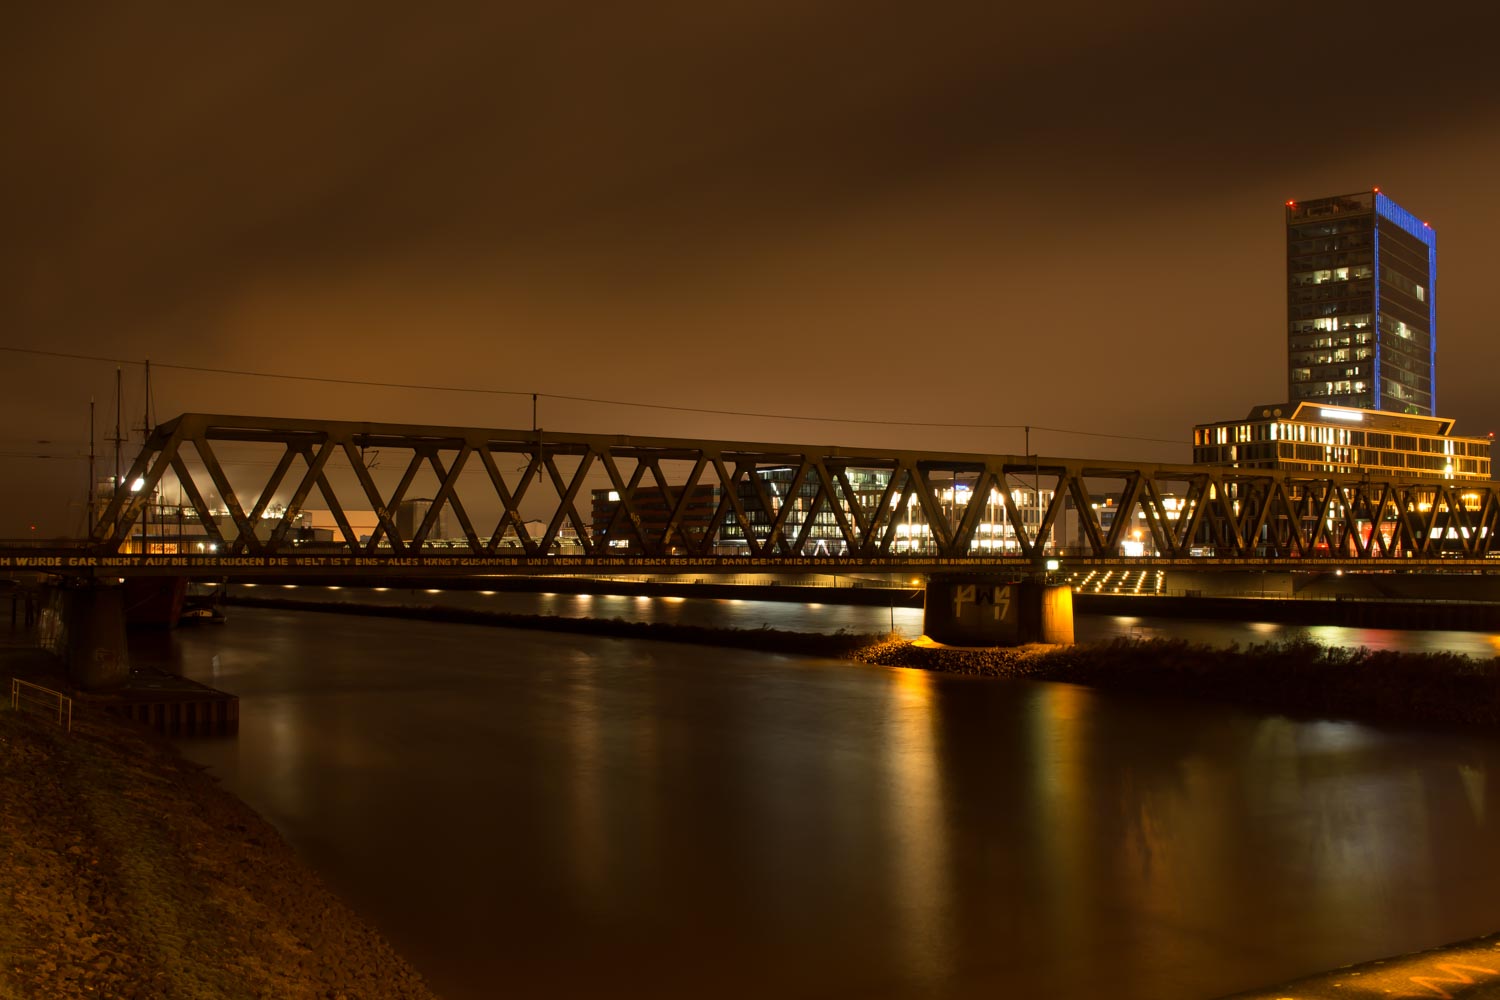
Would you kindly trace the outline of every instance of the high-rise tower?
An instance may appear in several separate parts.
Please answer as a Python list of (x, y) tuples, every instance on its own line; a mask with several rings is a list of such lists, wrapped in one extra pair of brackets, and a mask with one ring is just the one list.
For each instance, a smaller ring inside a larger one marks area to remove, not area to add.
[(1435, 416), (1436, 278), (1435, 232), (1432, 228), (1377, 190), (1286, 204), (1288, 275), (1288, 371), (1290, 400)]

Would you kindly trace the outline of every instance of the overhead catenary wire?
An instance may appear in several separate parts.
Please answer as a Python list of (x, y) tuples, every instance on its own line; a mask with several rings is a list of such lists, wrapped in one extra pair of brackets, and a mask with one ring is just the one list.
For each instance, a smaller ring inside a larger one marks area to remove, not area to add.
[[(896, 420), (762, 412), (605, 398), (571, 394), (495, 388), (395, 382), (380, 380), (253, 370), (177, 363), (153, 360), (149, 363), (155, 367), (187, 372), (362, 387), (514, 397), (707, 415), (800, 422), (933, 429), (1012, 431), (1030, 430), (1066, 435), (1182, 446), (1181, 440), (1146, 436), (1043, 426), (1035, 424), (1010, 424)], [(7, 346), (0, 346), (0, 351), (41, 357), (115, 364), (144, 365), (144, 360)]]

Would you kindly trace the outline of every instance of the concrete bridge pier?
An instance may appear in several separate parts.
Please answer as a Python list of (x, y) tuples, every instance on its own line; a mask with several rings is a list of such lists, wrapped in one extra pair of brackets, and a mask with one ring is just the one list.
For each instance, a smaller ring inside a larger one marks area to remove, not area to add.
[(86, 581), (52, 587), (40, 618), (40, 641), (42, 646), (63, 660), (66, 676), (70, 682), (85, 690), (107, 690), (120, 687), (128, 680), (130, 671), (125, 629), (124, 586)]
[(1071, 587), (1066, 584), (1051, 584), (1040, 578), (1020, 580), (995, 574), (965, 573), (939, 573), (928, 577), (924, 603), (924, 634), (941, 643), (962, 646), (1015, 646), (1030, 643), (1073, 644), (1074, 634)]

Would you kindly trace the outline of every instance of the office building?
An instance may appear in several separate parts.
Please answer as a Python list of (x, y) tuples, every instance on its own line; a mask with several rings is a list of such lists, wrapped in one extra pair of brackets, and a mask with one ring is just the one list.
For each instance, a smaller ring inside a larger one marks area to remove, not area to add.
[(1430, 226), (1377, 190), (1286, 204), (1288, 279), (1288, 398), (1294, 403), (1306, 402), (1368, 410), (1435, 416), (1436, 274), (1435, 232)]
[(1457, 480), (1489, 480), (1491, 439), (1454, 436), (1452, 419), (1305, 402), (1256, 407), (1243, 419), (1196, 425), (1194, 432), (1194, 463), (1239, 468), (1285, 469), (1319, 473), (1376, 473), (1386, 475)]
[[(638, 553), (642, 551), (641, 536), (658, 542), (671, 523), (678, 499), (677, 492), (671, 499), (663, 488), (640, 486), (634, 491), (632, 506), (640, 522), (633, 526), (622, 510), (621, 493), (612, 489), (592, 490), (591, 534), (595, 542), (611, 550), (609, 554)], [(676, 551), (691, 540), (686, 536), (700, 537), (713, 519), (718, 503), (717, 487), (709, 485), (695, 486), (667, 544), (668, 551)]]

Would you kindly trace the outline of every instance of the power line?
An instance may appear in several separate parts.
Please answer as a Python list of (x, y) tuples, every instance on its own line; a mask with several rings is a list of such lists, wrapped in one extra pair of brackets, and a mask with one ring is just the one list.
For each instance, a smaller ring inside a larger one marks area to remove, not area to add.
[[(155, 367), (187, 372), (365, 387), (435, 392), (451, 392), (513, 397), (534, 397), (548, 400), (685, 413), (803, 422), (933, 429), (1008, 431), (1032, 430), (1074, 436), (1166, 444), (1181, 446), (1185, 441), (1144, 436), (1019, 424), (959, 423), (836, 417), (758, 412), (613, 399), (576, 395), (489, 388), (408, 383), (227, 368), (152, 361)], [(102, 362), (119, 365), (142, 365), (142, 360), (4, 346), (0, 346), (0, 351), (59, 359)]]

